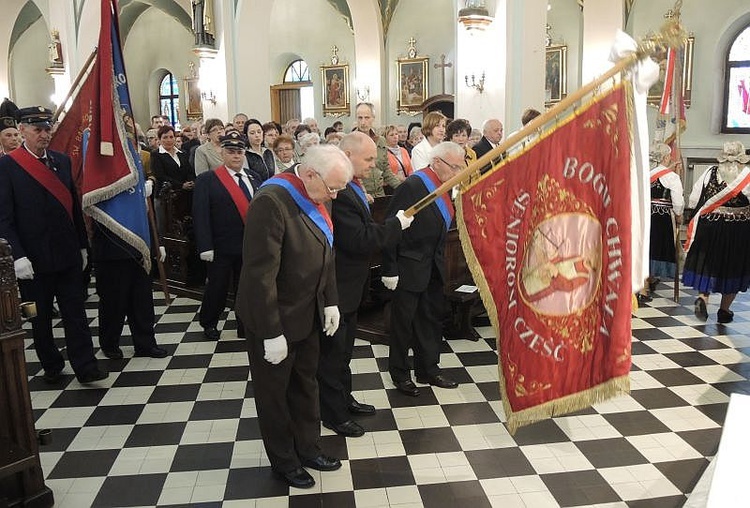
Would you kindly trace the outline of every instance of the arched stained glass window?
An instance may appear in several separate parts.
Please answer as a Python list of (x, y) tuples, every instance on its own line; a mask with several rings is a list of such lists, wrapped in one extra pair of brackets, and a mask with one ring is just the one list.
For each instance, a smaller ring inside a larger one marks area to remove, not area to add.
[(159, 96), (160, 114), (166, 116), (170, 119), (170, 123), (177, 129), (179, 128), (179, 118), (178, 114), (179, 108), (179, 90), (178, 83), (173, 74), (167, 73), (161, 81), (159, 89)]
[(722, 132), (729, 133), (750, 133), (750, 26), (746, 26), (738, 35), (731, 44), (728, 53), (726, 67), (724, 103), (724, 114), (722, 128)]

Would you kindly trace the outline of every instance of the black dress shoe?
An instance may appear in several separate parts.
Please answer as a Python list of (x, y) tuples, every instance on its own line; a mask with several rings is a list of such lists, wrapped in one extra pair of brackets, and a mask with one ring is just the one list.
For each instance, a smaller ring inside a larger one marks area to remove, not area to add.
[(733, 311), (729, 310), (719, 309), (717, 313), (717, 321), (720, 323), (729, 323), (733, 321), (733, 317), (734, 315)]
[(339, 424), (334, 424), (326, 422), (322, 422), (323, 426), (345, 437), (362, 437), (365, 433), (364, 429), (358, 424), (351, 420), (349, 420)]
[(50, 384), (56, 384), (60, 382), (63, 376), (61, 371), (45, 371), (43, 375), (43, 379), (45, 383)]
[(287, 472), (273, 471), (275, 475), (284, 480), (289, 486), (302, 489), (314, 487), (315, 483), (313, 477), (304, 469), (301, 467)]
[(354, 400), (348, 405), (348, 410), (351, 414), (362, 415), (372, 415), (376, 413), (375, 408), (373, 405), (361, 403)]
[(458, 388), (458, 383), (448, 378), (441, 374), (432, 377), (424, 378), (417, 378), (417, 382), (424, 384), (428, 384), (442, 388), (449, 389)]
[(100, 348), (105, 357), (112, 359), (123, 359), (123, 354), (122, 349), (116, 346), (112, 348)]
[(307, 467), (320, 471), (333, 471), (341, 468), (341, 464), (340, 460), (330, 457), (329, 457), (322, 454), (312, 459), (302, 459), (302, 466)]
[(77, 376), (78, 381), (83, 384), (91, 383), (105, 379), (109, 376), (109, 373), (101, 370), (97, 367), (93, 369), (80, 376)]
[(708, 315), (706, 303), (704, 299), (699, 297), (695, 300), (694, 307), (694, 312), (697, 317), (705, 322), (708, 318)]
[(395, 382), (396, 389), (403, 394), (415, 397), (419, 396), (420, 393), (419, 390), (413, 382), (412, 380), (404, 380), (406, 381)]
[(204, 335), (207, 339), (212, 340), (218, 340), (220, 337), (220, 333), (216, 328), (212, 327), (213, 328), (204, 328)]
[(151, 348), (146, 350), (136, 350), (134, 356), (137, 357), (164, 358), (169, 355), (165, 349), (155, 346)]
[(639, 305), (650, 302), (654, 299), (649, 295), (647, 294), (637, 293), (636, 297), (639, 304)]

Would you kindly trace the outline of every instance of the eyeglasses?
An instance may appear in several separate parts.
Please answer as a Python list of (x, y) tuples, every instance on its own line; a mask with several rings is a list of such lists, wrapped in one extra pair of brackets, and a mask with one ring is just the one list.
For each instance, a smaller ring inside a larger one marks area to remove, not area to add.
[(322, 181), (328, 192), (328, 193), (332, 195), (341, 192), (346, 189), (346, 186), (345, 186), (341, 188), (332, 188), (328, 186), (328, 185), (323, 178), (321, 174), (316, 171), (315, 172), (315, 173), (320, 179)]
[(278, 152), (285, 152), (291, 151), (295, 150), (291, 147), (277, 147), (275, 151)]
[(465, 164), (461, 165), (457, 164), (451, 164), (446, 161), (441, 157), (437, 157), (441, 162), (448, 166), (454, 171), (458, 172), (463, 170), (466, 166)]

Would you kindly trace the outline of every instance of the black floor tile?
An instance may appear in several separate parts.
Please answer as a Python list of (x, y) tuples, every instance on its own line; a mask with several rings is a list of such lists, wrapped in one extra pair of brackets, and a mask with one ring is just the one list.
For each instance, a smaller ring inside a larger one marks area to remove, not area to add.
[(262, 468), (230, 469), (224, 496), (226, 500), (258, 500), (262, 498), (271, 497), (286, 496), (289, 492), (289, 488), (285, 482), (277, 478), (273, 475), (270, 467), (260, 467)]
[(562, 506), (571, 506), (610, 503), (620, 501), (619, 497), (602, 476), (596, 471), (576, 471), (571, 472), (540, 475), (542, 479), (557, 502)]
[(702, 380), (688, 371), (681, 368), (676, 368), (672, 369), (662, 369), (649, 371), (649, 375), (667, 387), (688, 385), (703, 384)]
[(127, 448), (132, 447), (147, 447), (156, 446), (175, 445), (179, 444), (186, 426), (186, 422), (173, 422), (171, 423), (146, 424), (136, 425), (130, 434), (124, 446)]
[[(52, 429), (49, 429), (51, 432), (49, 444), (40, 445), (39, 451), (42, 453), (47, 452), (54, 452), (65, 451), (75, 438), (79, 432), (81, 428), (56, 428)], [(44, 429), (37, 428), (37, 432)]]
[(246, 339), (240, 339), (238, 340), (220, 340), (216, 346), (215, 353), (226, 353), (243, 352), (247, 352), (247, 343)]
[(322, 508), (329, 507), (333, 508), (342, 507), (355, 507), (355, 498), (353, 492), (333, 492), (329, 493), (291, 496), (289, 500), (289, 508)]
[(262, 439), (259, 427), (258, 418), (241, 418), (239, 422), (236, 438), (237, 441), (252, 440)]
[(730, 347), (723, 343), (711, 337), (699, 337), (695, 338), (679, 339), (682, 343), (698, 351), (706, 350), (726, 349)]
[(367, 345), (368, 346), (354, 346), (352, 353), (352, 358), (355, 359), (374, 358), (374, 354), (372, 350), (371, 346)]
[(375, 415), (351, 415), (352, 419), (356, 421), (368, 432), (379, 431), (389, 431), (397, 428), (394, 416), (391, 409), (377, 409)]
[(407, 455), (433, 453), (453, 452), (462, 450), (451, 428), (447, 427), (441, 428), (433, 428), (406, 430), (399, 431), (403, 445)]
[(121, 372), (113, 384), (112, 387), (124, 387), (147, 386), (156, 386), (164, 373), (160, 370), (155, 370), (153, 371), (135, 371)]
[(478, 402), (476, 403), (465, 403), (459, 404), (443, 405), (442, 409), (451, 426), (501, 422), (499, 418), (488, 402)]
[(348, 460), (347, 438), (337, 435), (331, 435), (329, 436), (322, 436), (320, 443), (321, 448), (324, 454), (342, 460)]
[(661, 508), (682, 508), (687, 500), (687, 497), (683, 495), (673, 496), (659, 498), (655, 498), (642, 500), (628, 501), (626, 505), (630, 508), (652, 508), (656, 507)]
[(657, 328), (664, 328), (671, 327), (684, 326), (684, 323), (672, 317), (650, 317), (641, 319), (651, 325)]
[(433, 406), (438, 404), (437, 400), (434, 393), (429, 385), (418, 385), (420, 393), (419, 397), (414, 397), (400, 393), (395, 388), (386, 390), (390, 407), (394, 408), (424, 406)]
[(189, 323), (179, 322), (173, 322), (171, 323), (157, 323), (154, 327), (155, 332), (157, 335), (163, 333), (174, 333), (185, 332), (189, 325)]
[(133, 405), (107, 406), (100, 406), (95, 409), (87, 421), (85, 426), (103, 426), (120, 425), (135, 424), (145, 407), (141, 404)]
[(466, 353), (457, 353), (456, 355), (464, 366), (490, 365), (497, 363), (498, 359), (496, 352), (468, 352)]
[(118, 506), (124, 507), (156, 505), (159, 499), (167, 474), (142, 474), (131, 476), (113, 476), (106, 479), (93, 503), (93, 507), (108, 507), (113, 506), (113, 501)]
[(519, 448), (502, 448), (496, 449), (467, 451), (465, 454), (475, 474), (478, 479), (503, 478), (517, 476), (534, 475), (536, 472), (531, 464)]
[(363, 373), (359, 374), (352, 374), (352, 391), (376, 390), (383, 389), (384, 385), (383, 379), (379, 373)]
[(750, 395), (750, 381), (734, 381), (730, 382), (715, 383), (711, 386), (719, 390), (727, 395), (731, 395), (733, 393), (747, 394)]
[(187, 384), (185, 385), (164, 385), (155, 387), (148, 401), (150, 403), (162, 403), (188, 401), (195, 401), (200, 390), (200, 384)]
[(81, 390), (65, 390), (54, 402), (50, 407), (56, 408), (69, 407), (88, 407), (97, 406), (101, 400), (107, 393), (107, 389), (83, 389)]
[(631, 390), (631, 396), (645, 408), (650, 410), (673, 407), (689, 406), (691, 405), (668, 388), (653, 388), (651, 389)]
[(721, 427), (711, 429), (703, 429), (687, 431), (677, 432), (677, 434), (698, 452), (705, 456), (713, 456), (717, 453), (722, 431)]
[(655, 467), (660, 471), (683, 493), (690, 493), (710, 462), (706, 459), (690, 459), (671, 462), (666, 462), (656, 463)]
[(612, 439), (606, 439), (575, 442), (576, 446), (596, 469), (644, 464), (650, 463), (637, 449), (624, 438), (614, 438)]
[(233, 443), (213, 443), (207, 444), (181, 445), (176, 452), (169, 472), (186, 471), (206, 470), (213, 469), (224, 469), (229, 468), (233, 449)]
[(499, 384), (496, 380), (491, 382), (477, 383), (476, 384), (480, 391), (487, 401), (497, 401), (501, 400)]
[(687, 367), (711, 365), (716, 365), (717, 362), (705, 355), (699, 352), (682, 352), (680, 353), (666, 353), (664, 356), (668, 358), (682, 367)]
[(190, 420), (209, 420), (235, 418), (239, 418), (242, 409), (243, 399), (235, 399), (233, 400), (219, 400), (197, 401), (194, 405), (190, 416)]
[(398, 457), (389, 457), (370, 459), (350, 460), (350, 466), (352, 477), (354, 490), (393, 487), (414, 484), (414, 478), (407, 457), (402, 456)]
[(110, 470), (120, 452), (119, 448), (109, 450), (73, 451), (64, 453), (48, 476), (50, 479), (94, 477), (106, 476)]
[(646, 328), (644, 329), (636, 329), (632, 330), (632, 335), (639, 340), (643, 341), (665, 339), (670, 339), (671, 337), (666, 333), (658, 328)]
[(173, 356), (166, 369), (180, 369), (203, 368), (207, 368), (211, 361), (212, 355), (208, 354), (201, 355), (187, 355)]
[(544, 420), (531, 425), (519, 428), (513, 437), (519, 446), (537, 444), (541, 444), (559, 442), (565, 442), (569, 441), (567, 436), (553, 420)]
[(649, 342), (643, 342), (637, 341), (639, 342), (632, 342), (631, 347), (631, 355), (635, 356), (636, 355), (653, 354), (657, 352), (647, 345)]
[(204, 383), (217, 382), (244, 381), (248, 381), (250, 377), (249, 374), (249, 366), (236, 366), (234, 367), (221, 367), (209, 368), (203, 381)]
[(728, 407), (727, 403), (719, 403), (715, 404), (711, 404), (695, 406), (696, 408), (714, 421), (721, 426), (723, 426), (725, 420)]
[(479, 481), (464, 481), (460, 482), (452, 482), (441, 484), (419, 485), (419, 492), (425, 507), (436, 508), (446, 508), (463, 507), (480, 508), (485, 507), (490, 508), (491, 505)]
[(670, 429), (648, 411), (633, 411), (629, 412), (605, 414), (602, 416), (624, 436), (642, 435), (659, 433), (670, 432)]

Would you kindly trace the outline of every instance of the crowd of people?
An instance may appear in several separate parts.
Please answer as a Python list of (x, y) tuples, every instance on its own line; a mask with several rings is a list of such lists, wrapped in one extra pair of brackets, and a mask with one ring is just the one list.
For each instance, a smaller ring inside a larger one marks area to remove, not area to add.
[[(405, 396), (420, 396), (419, 383), (449, 390), (458, 386), (439, 366), (442, 331), (445, 239), (455, 215), (451, 197), (446, 193), (415, 216), (405, 210), (500, 144), (504, 127), (498, 119), (487, 119), (478, 133), (466, 119), (449, 119), (438, 111), (425, 114), (421, 125), (387, 125), (376, 131), (374, 105), (363, 102), (356, 107), (356, 121), (349, 133), (339, 121), (321, 135), (315, 119), (290, 120), (283, 126), (237, 114), (229, 123), (210, 118), (177, 131), (163, 116), (153, 116), (150, 128), (138, 139), (147, 179), (144, 192), (159, 197), (166, 189), (191, 196), (196, 253), (208, 268), (199, 318), (206, 340), (220, 339), (219, 323), (230, 289), (234, 289), (238, 336), (246, 340), (261, 433), (273, 471), (292, 487), (311, 488), (315, 481), (305, 468), (327, 471), (341, 468), (341, 461), (324, 453), (320, 445), (321, 424), (346, 438), (363, 436), (367, 430), (351, 417), (376, 414), (376, 407), (353, 398), (351, 364), (360, 303), (367, 286), (371, 255), (382, 252), (382, 285), (392, 292), (388, 369), (395, 388)], [(123, 358), (120, 340), (125, 319), (130, 327), (136, 356), (165, 357), (169, 353), (156, 342), (150, 277), (143, 268), (141, 256), (95, 220), (87, 233), (68, 155), (47, 149), (52, 135), (51, 111), (37, 107), (20, 109), (0, 118), (0, 236), (11, 243), (22, 298), (36, 302), (38, 314), (32, 321), (34, 345), (48, 383), (60, 383), (65, 362), (52, 337), (53, 303), (56, 299), (65, 330), (68, 361), (80, 383), (94, 383), (109, 375), (98, 364), (84, 308), (86, 289), (83, 273), (91, 253), (99, 298), (99, 344), (104, 357)], [(697, 181), (688, 205), (697, 212), (689, 227), (684, 282), (698, 291), (695, 313), (706, 320), (709, 293), (721, 293), (718, 322), (731, 322), (733, 297), (750, 286), (750, 229), (750, 159), (739, 142), (726, 143), (718, 164)], [(675, 228), (684, 208), (680, 179), (669, 165), (669, 147), (657, 144), (652, 151), (652, 276), (645, 282), (653, 288), (660, 276), (674, 276), (676, 261)], [(375, 223), (370, 204), (388, 193), (391, 197), (384, 222)], [(530, 109), (523, 115), (526, 123), (540, 114)], [(163, 262), (164, 249), (151, 254)]]

